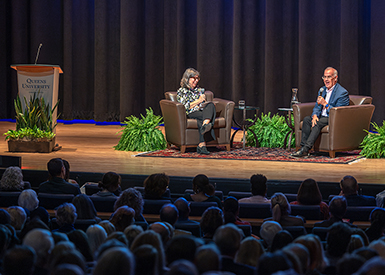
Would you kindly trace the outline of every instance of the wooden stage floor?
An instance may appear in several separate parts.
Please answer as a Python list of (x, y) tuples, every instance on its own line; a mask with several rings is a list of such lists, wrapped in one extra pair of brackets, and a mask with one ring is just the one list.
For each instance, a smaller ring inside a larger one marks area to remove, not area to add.
[[(147, 158), (133, 157), (138, 152), (129, 152), (115, 151), (112, 147), (118, 143), (120, 136), (117, 132), (121, 130), (121, 126), (99, 126), (92, 124), (58, 124), (56, 142), (62, 146), (61, 150), (47, 154), (35, 153), (12, 153), (8, 152), (7, 142), (3, 139), (0, 143), (0, 155), (22, 156), (22, 169), (41, 170), (46, 170), (46, 164), (51, 158), (60, 157), (69, 161), (73, 172), (93, 172), (102, 173), (113, 171), (122, 174), (147, 175), (153, 173), (164, 172), (171, 176), (185, 176), (192, 177), (200, 173), (206, 174), (208, 177), (249, 179), (252, 174), (261, 173), (271, 180), (296, 180), (301, 181), (310, 177), (320, 182), (339, 182), (342, 177), (349, 174), (354, 176), (361, 183), (368, 183), (381, 184), (385, 183), (385, 159), (366, 159), (350, 164), (329, 164), (273, 162), (242, 160), (189, 159), (155, 158)], [(10, 122), (0, 122), (0, 132), (4, 133), (9, 129), (15, 129), (15, 124)], [(240, 140), (241, 136), (237, 134), (236, 140)]]

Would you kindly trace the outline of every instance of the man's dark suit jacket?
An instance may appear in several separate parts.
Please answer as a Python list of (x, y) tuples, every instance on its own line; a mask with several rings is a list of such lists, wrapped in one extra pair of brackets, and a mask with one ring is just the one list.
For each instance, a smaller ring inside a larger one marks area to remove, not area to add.
[(363, 195), (354, 194), (352, 195), (345, 196), (345, 197), (347, 201), (347, 206), (376, 206), (376, 202), (375, 198), (371, 196), (367, 196)]
[(73, 184), (67, 182), (63, 179), (59, 177), (54, 177), (54, 178), (48, 181), (41, 183), (39, 187), (38, 193), (42, 193), (61, 194), (72, 194), (75, 196), (81, 193), (79, 187)]

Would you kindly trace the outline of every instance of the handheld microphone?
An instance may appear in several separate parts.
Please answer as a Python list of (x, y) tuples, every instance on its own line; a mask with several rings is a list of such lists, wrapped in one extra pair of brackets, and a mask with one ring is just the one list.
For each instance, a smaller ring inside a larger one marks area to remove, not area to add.
[[(322, 94), (324, 90), (324, 89), (325, 88), (321, 87), (318, 92), (318, 97), (321, 96), (322, 96)], [(318, 105), (319, 105), (319, 104), (318, 103)]]
[(35, 64), (36, 66), (37, 62), (39, 56), (40, 50), (42, 46), (42, 44), (41, 42), (38, 48), (37, 54), (35, 60)]

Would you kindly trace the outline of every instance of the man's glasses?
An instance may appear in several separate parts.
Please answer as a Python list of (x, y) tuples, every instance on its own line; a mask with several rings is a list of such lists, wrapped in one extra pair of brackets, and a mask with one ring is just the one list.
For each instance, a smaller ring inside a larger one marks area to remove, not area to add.
[(325, 79), (329, 80), (335, 77), (336, 76), (323, 76), (321, 77), (324, 81)]

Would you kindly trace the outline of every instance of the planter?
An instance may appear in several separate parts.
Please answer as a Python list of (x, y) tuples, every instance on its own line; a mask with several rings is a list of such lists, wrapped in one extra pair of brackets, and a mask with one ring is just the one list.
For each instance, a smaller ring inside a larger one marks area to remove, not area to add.
[(55, 138), (54, 138), (50, 141), (32, 141), (12, 140), (8, 140), (8, 148), (9, 152), (33, 152), (44, 153), (48, 153), (52, 152), (54, 147), (55, 147)]

